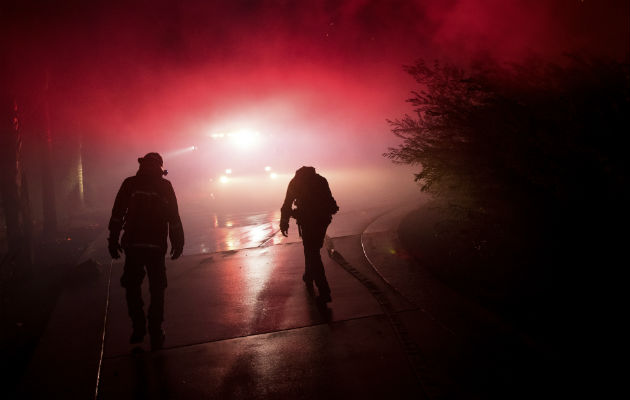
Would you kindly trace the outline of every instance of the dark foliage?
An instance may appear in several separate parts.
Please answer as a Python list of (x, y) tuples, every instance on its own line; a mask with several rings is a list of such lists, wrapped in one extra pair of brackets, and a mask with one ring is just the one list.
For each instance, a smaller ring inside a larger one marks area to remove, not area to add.
[[(477, 242), (491, 241), (488, 235), (521, 242), (526, 235), (537, 236), (540, 245), (548, 245), (550, 235), (570, 240), (575, 228), (610, 231), (606, 223), (620, 215), (626, 190), (626, 162), (624, 140), (630, 124), (630, 70), (628, 62), (588, 60), (573, 56), (562, 66), (534, 60), (504, 67), (491, 62), (478, 63), (468, 70), (436, 62), (430, 65), (421, 60), (406, 69), (421, 86), (408, 101), (414, 106), (414, 114), (390, 121), (394, 135), (403, 139), (402, 145), (384, 154), (395, 162), (421, 165), (421, 171), (415, 176), (424, 189), (446, 204), (456, 218), (472, 221), (477, 237), (470, 239)], [(532, 239), (529, 246), (537, 246), (536, 241)]]
[(621, 144), (627, 132), (630, 91), (628, 63), (583, 59), (572, 56), (564, 67), (535, 60), (516, 65), (502, 66), (489, 62), (479, 64), (467, 71), (437, 62), (430, 65), (421, 60), (405, 69), (416, 79), (421, 88), (408, 100), (414, 107), (415, 114), (390, 121), (394, 134), (404, 140), (398, 148), (392, 148), (384, 155), (396, 162), (422, 165), (416, 177), (423, 185), (423, 189), (452, 202), (475, 209), (498, 201), (512, 201), (527, 193), (543, 194), (546, 200), (569, 201), (576, 195), (619, 195), (624, 182), (625, 160)]
[[(437, 62), (429, 64), (421, 60), (405, 69), (417, 80), (419, 88), (408, 101), (414, 106), (414, 114), (390, 121), (394, 134), (402, 139), (402, 145), (383, 154), (394, 162), (420, 165), (420, 172), (415, 176), (424, 190), (434, 195), (440, 215), (426, 238), (414, 230), (412, 216), (405, 226), (409, 251), (436, 256), (425, 262), (441, 278), (487, 302), (520, 325), (558, 334), (558, 342), (565, 329), (549, 330), (550, 320), (559, 327), (571, 312), (589, 309), (615, 291), (602, 289), (612, 284), (625, 244), (625, 235), (618, 233), (625, 222), (627, 161), (625, 139), (630, 127), (630, 63), (570, 56), (562, 66), (532, 60), (516, 65), (501, 66), (491, 62), (480, 63), (467, 70)], [(611, 300), (600, 309), (616, 302)]]

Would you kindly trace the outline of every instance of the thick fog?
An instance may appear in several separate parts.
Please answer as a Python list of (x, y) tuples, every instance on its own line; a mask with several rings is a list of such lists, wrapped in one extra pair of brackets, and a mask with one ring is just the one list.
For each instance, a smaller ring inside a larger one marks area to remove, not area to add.
[(397, 142), (385, 120), (412, 111), (405, 100), (416, 86), (401, 68), (419, 58), (439, 58), (465, 64), (481, 56), (508, 62), (535, 55), (548, 59), (561, 59), (563, 52), (580, 51), (616, 57), (628, 51), (627, 1), (560, 0), (544, 2), (486, 0), (418, 1), (355, 0), (334, 2), (238, 1), (234, 2), (174, 1), (118, 2), (34, 2), (2, 6), (3, 65), (3, 91), (18, 98), (26, 164), (36, 217), (38, 212), (41, 147), (47, 129), (52, 137), (54, 178), (60, 213), (67, 216), (80, 206), (108, 209), (123, 178), (136, 173), (137, 158), (153, 150), (161, 153), (181, 204), (212, 207), (222, 214), (278, 209), (292, 173), (303, 164), (313, 166), (327, 178), (342, 208), (412, 199), (419, 192), (412, 176), (420, 167), (395, 166), (381, 155)]

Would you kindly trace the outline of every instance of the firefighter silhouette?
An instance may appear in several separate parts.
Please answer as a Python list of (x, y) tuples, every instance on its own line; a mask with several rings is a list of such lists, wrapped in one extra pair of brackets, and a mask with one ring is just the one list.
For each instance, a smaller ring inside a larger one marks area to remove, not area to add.
[[(183, 253), (184, 235), (175, 194), (170, 182), (162, 177), (168, 173), (162, 169), (163, 163), (162, 157), (157, 153), (149, 153), (138, 159), (139, 168), (135, 176), (128, 177), (124, 180), (115, 200), (109, 225), (108, 249), (112, 258), (118, 259), (122, 250), (125, 255), (125, 261), (121, 284), (126, 290), (126, 297), (129, 315), (132, 321), (133, 331), (130, 340), (132, 344), (142, 342), (147, 332), (147, 318), (152, 350), (162, 348), (165, 337), (162, 327), (164, 308), (164, 293), (167, 286), (165, 259), (167, 248), (167, 235), (171, 243), (171, 259), (176, 259)], [(144, 313), (141, 287), (145, 274), (145, 269), (148, 276), (151, 301), (146, 319)], [(120, 230), (125, 230), (119, 242)]]
[(326, 278), (320, 252), (323, 245), (327, 228), (331, 221), (333, 216), (339, 209), (331, 193), (327, 180), (316, 172), (315, 168), (304, 166), (297, 170), (295, 175), (289, 183), (285, 199), (281, 209), (281, 215), (280, 228), (283, 235), (287, 236), (290, 218), (294, 217), (297, 222), (299, 233), (303, 241), (305, 260), (305, 271), (302, 278), (306, 284), (312, 287), (314, 281), (318, 289), (319, 294), (317, 298), (319, 302), (326, 303), (332, 301), (330, 288)]

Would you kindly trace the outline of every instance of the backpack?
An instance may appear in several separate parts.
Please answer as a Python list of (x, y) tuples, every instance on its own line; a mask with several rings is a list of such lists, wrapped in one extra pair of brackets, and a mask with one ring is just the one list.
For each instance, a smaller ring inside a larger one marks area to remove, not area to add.
[(311, 217), (319, 219), (330, 219), (331, 215), (335, 214), (339, 209), (336, 202), (331, 193), (327, 180), (318, 174), (314, 174), (305, 177), (298, 183), (295, 203), (298, 209), (297, 214), (303, 217)]

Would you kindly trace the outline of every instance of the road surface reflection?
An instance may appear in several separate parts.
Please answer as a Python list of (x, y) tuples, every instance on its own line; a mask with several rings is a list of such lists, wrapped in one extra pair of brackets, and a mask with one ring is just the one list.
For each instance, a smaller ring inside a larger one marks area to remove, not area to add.
[[(208, 210), (196, 209), (181, 214), (186, 233), (186, 243), (183, 254), (200, 254), (235, 250), (260, 246), (273, 237), (278, 229), (280, 214), (279, 210), (266, 212), (232, 215), (219, 215)], [(275, 242), (282, 242), (279, 238)]]

